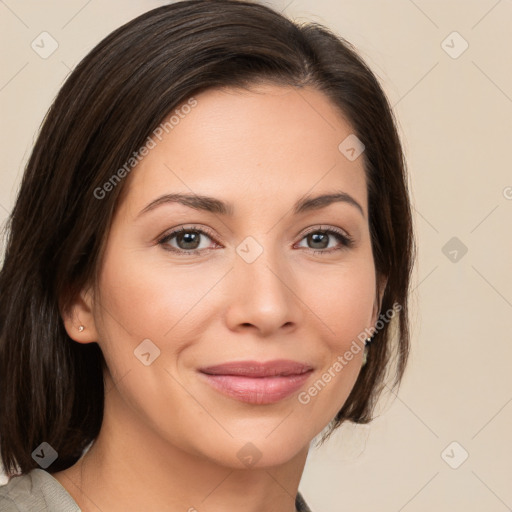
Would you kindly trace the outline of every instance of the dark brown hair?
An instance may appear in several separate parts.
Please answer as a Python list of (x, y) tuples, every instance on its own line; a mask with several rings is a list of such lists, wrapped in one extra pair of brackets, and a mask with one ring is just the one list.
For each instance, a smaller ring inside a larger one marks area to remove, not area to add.
[[(29, 160), (7, 228), (5, 260), (0, 275), (0, 426), (1, 458), (7, 474), (26, 473), (38, 466), (31, 454), (40, 443), (48, 442), (59, 454), (47, 471), (56, 472), (72, 466), (99, 432), (104, 407), (103, 356), (97, 343), (77, 344), (67, 334), (60, 314), (81, 289), (95, 282), (103, 248), (125, 180), (99, 200), (96, 193), (129, 158), (172, 110), (195, 94), (213, 87), (248, 87), (260, 81), (297, 87), (312, 86), (325, 94), (352, 125), (355, 134), (365, 145), (363, 156), (368, 190), (369, 222), (376, 272), (388, 279), (380, 311), (390, 310), (396, 302), (402, 307), (398, 315), (375, 334), (369, 356), (348, 399), (332, 422), (329, 434), (345, 420), (363, 423), (371, 420), (375, 402), (383, 388), (391, 364), (394, 360), (393, 385), (400, 385), (409, 352), (408, 291), (414, 252), (413, 232), (404, 158), (391, 108), (375, 76), (349, 43), (317, 23), (296, 24), (269, 8), (255, 3), (230, 0), (188, 0), (153, 9), (114, 31), (98, 44), (79, 64), (66, 81), (47, 114)], [(396, 324), (396, 337), (389, 329)]]

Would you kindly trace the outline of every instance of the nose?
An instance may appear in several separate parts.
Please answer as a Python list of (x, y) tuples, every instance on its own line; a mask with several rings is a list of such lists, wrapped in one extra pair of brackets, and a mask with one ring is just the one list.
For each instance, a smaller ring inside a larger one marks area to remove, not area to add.
[(296, 328), (304, 314), (299, 295), (297, 280), (287, 259), (276, 250), (264, 249), (254, 261), (245, 256), (252, 251), (261, 251), (253, 241), (253, 246), (249, 245), (249, 250), (244, 254), (243, 250), (236, 254), (234, 263), (229, 279), (229, 290), (227, 296), (226, 322), (231, 330), (236, 331), (251, 329), (263, 337), (269, 336), (283, 328), (287, 332)]

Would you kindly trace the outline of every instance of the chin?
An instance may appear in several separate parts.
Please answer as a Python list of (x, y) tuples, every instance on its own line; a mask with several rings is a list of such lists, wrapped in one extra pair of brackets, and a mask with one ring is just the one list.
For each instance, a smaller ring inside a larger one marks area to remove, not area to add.
[(296, 457), (300, 456), (303, 452), (307, 453), (311, 441), (315, 435), (308, 436), (304, 428), (286, 421), (281, 422), (272, 421), (272, 428), (259, 429), (255, 428), (246, 428), (244, 433), (229, 432), (234, 436), (226, 435), (216, 443), (209, 442), (203, 449), (203, 454), (209, 458), (215, 460), (215, 463), (234, 469), (248, 468), (260, 469), (278, 466), (285, 464)]

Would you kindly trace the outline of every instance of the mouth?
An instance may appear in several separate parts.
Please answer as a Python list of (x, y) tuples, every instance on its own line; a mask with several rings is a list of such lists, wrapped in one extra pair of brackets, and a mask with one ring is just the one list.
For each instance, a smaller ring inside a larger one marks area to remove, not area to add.
[(247, 361), (227, 363), (200, 369), (199, 372), (209, 385), (222, 394), (243, 402), (260, 405), (275, 403), (289, 396), (302, 387), (313, 371), (313, 366), (306, 364), (288, 360), (277, 360), (264, 363), (253, 361)]

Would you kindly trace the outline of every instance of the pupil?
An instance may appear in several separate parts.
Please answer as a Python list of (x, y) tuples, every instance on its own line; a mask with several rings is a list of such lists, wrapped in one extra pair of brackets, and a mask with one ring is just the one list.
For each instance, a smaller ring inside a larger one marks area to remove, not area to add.
[[(311, 235), (310, 234), (311, 239), (315, 245), (315, 243), (320, 243), (320, 247), (314, 247), (317, 248), (323, 248), (327, 247), (326, 243), (325, 242), (327, 241), (327, 237), (325, 233), (315, 233)], [(324, 243), (322, 243), (322, 237)]]
[[(187, 246), (183, 248), (189, 249), (193, 249), (197, 248), (198, 244), (197, 243), (199, 239), (198, 233), (182, 233), (178, 238), (178, 240), (183, 239), (185, 240), (185, 244), (189, 244), (192, 243), (193, 245), (192, 247), (187, 245)], [(194, 237), (196, 238), (195, 243), (194, 245)]]

